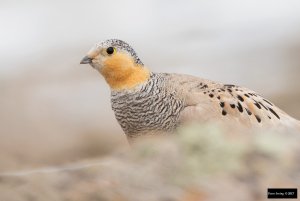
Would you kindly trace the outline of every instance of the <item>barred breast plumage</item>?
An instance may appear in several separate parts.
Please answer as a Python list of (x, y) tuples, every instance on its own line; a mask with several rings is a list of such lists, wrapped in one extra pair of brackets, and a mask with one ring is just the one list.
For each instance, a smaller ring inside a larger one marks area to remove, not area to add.
[(140, 85), (135, 88), (130, 90), (114, 91), (111, 92), (111, 98), (112, 108), (119, 123), (126, 134), (131, 137), (147, 133), (153, 131), (172, 131), (178, 124), (179, 114), (184, 107), (183, 100), (180, 99), (174, 91), (169, 90), (166, 86), (166, 74), (158, 74), (152, 73), (149, 80), (145, 83)]

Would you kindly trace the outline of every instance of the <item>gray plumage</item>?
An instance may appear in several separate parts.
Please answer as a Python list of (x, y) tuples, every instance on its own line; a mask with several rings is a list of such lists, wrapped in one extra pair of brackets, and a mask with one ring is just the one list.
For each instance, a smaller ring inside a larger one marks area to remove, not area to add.
[(177, 127), (180, 113), (183, 110), (184, 106), (183, 100), (176, 96), (176, 92), (168, 90), (165, 86), (167, 77), (166, 74), (156, 74), (152, 73), (148, 81), (132, 90), (116, 91), (111, 91), (111, 98), (112, 108), (115, 113), (116, 118), (124, 131), (129, 137), (135, 137), (153, 131), (171, 131)]

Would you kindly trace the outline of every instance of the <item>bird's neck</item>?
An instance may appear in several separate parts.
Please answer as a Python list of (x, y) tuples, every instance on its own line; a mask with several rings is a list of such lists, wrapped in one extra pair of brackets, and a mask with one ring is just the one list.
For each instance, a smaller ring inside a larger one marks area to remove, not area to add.
[(118, 54), (114, 55), (105, 61), (104, 66), (100, 71), (100, 72), (104, 77), (106, 81), (109, 85), (112, 90), (122, 90), (131, 89), (135, 87), (140, 84), (147, 82), (150, 77), (150, 71), (145, 67), (135, 63), (131, 57), (130, 59), (127, 55), (122, 54)]

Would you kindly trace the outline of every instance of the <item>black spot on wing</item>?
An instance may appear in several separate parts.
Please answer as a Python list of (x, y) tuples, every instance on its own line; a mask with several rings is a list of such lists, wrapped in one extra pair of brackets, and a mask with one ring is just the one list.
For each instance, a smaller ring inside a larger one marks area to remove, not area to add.
[(240, 103), (239, 101), (238, 103), (238, 107), (237, 105), (238, 110), (242, 113), (243, 112), (243, 108), (241, 104)]
[(237, 95), (237, 98), (242, 102), (244, 102), (243, 96), (242, 98), (240, 95)]
[(199, 89), (203, 89), (208, 88), (208, 85), (206, 84), (204, 85)]
[(256, 118), (259, 123), (261, 122), (261, 118), (257, 115), (255, 115)]
[(248, 95), (257, 97), (258, 96), (254, 93), (248, 93)]
[(201, 83), (197, 84), (196, 88), (200, 88), (203, 84), (204, 83)]
[(231, 87), (236, 87), (236, 85), (230, 84), (225, 84), (224, 87), (233, 88)]
[(267, 100), (265, 99), (262, 100), (264, 101), (270, 105), (273, 106), (273, 104)]
[(245, 108), (246, 111), (248, 115), (252, 115), (252, 113), (249, 109)]
[(257, 108), (261, 109), (261, 107), (256, 101), (254, 104)]
[(269, 108), (270, 112), (275, 115), (278, 119), (280, 119), (279, 115), (271, 108)]
[(268, 111), (269, 110), (265, 105), (260, 102), (258, 102), (264, 109)]

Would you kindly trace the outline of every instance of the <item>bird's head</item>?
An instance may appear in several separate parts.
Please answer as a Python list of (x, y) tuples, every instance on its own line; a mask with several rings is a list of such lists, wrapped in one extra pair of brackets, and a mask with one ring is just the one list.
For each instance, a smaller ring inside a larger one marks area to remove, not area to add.
[(112, 90), (116, 90), (129, 89), (134, 87), (148, 80), (150, 76), (150, 73), (147, 68), (145, 68), (142, 62), (137, 55), (133, 48), (125, 42), (117, 39), (110, 39), (103, 42), (96, 44), (79, 63), (84, 64), (89, 64), (103, 75)]

